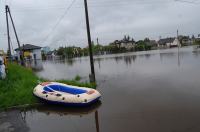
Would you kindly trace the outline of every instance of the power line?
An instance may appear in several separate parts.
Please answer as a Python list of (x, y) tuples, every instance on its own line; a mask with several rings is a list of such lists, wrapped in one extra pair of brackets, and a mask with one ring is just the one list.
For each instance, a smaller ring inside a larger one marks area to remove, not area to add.
[(12, 1), (13, 0), (10, 0), (8, 5), (11, 7)]
[[(132, 6), (133, 4), (136, 5), (148, 5), (161, 4), (165, 4), (167, 2), (179, 2), (193, 4), (200, 4), (200, 3), (196, 1), (198, 0), (188, 1), (190, 0), (168, 0), (164, 2), (160, 0), (146, 1), (137, 0), (137, 1), (128, 0), (118, 1), (120, 0), (104, 1), (95, 1), (93, 0), (88, 3), (88, 7), (108, 7), (125, 6)], [(65, 7), (61, 6), (56, 6), (52, 5), (54, 6), (43, 7), (35, 8), (31, 7), (27, 7), (23, 9), (24, 8), (16, 9), (12, 9), (16, 12), (35, 11), (33, 12), (38, 11), (48, 11), (54, 9), (58, 9), (56, 10), (60, 9), (63, 10), (61, 9), (66, 9)], [(77, 4), (77, 5), (72, 8), (83, 8), (84, 6), (80, 4)], [(13, 0), (10, 0), (10, 4), (11, 2)]]
[(183, 3), (196, 4), (200, 4), (199, 2), (192, 1), (182, 0), (174, 0), (174, 1)]
[[(133, 6), (133, 4), (136, 5), (148, 5), (161, 4), (165, 4), (165, 2), (159, 0), (151, 1), (146, 1), (148, 2), (142, 1), (132, 1), (126, 0), (124, 1), (114, 0), (112, 1), (90, 1), (92, 2), (88, 3), (88, 7), (92, 7), (90, 8), (96, 7), (94, 8), (99, 7), (114, 7), (129, 6)], [(23, 9), (12, 9), (16, 12), (35, 11), (33, 12), (38, 11), (48, 11), (54, 9), (59, 10), (59, 9), (61, 10), (66, 8), (62, 6), (49, 6), (47, 7), (34, 8), (32, 7), (27, 7)], [(194, 4), (199, 4), (198, 2), (194, 1), (178, 0), (171, 1), (171, 0), (170, 1), (168, 0), (168, 2), (178, 2)], [(85, 7), (80, 4), (77, 4), (77, 5), (72, 8), (83, 8)]]
[(41, 43), (45, 43), (48, 39), (49, 37), (56, 28), (60, 23), (70, 9), (76, 0), (73, 0), (66, 10), (61, 16), (58, 20), (57, 22), (48, 34), (45, 38), (43, 42)]
[[(132, 6), (134, 4), (139, 4), (143, 5), (148, 4), (146, 5), (159, 4), (164, 4), (164, 2), (159, 0), (149, 1), (151, 2), (139, 1), (134, 1), (126, 0), (122, 1), (116, 0), (112, 0), (114, 1), (90, 1), (90, 3), (88, 3), (88, 7), (104, 7), (119, 6)], [(65, 9), (65, 7), (61, 6), (49, 6), (44, 8), (42, 7), (38, 8), (28, 7), (24, 8), (26, 9), (12, 9), (16, 12), (33, 11), (31, 10), (36, 11), (42, 11), (56, 9)], [(72, 8), (81, 8), (85, 7), (81, 4), (77, 4), (77, 5)]]

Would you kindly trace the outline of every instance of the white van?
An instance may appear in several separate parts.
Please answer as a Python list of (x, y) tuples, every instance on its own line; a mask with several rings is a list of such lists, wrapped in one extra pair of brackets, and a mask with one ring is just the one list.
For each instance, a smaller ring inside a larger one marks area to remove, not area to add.
[(6, 76), (5, 68), (4, 61), (2, 57), (0, 57), (0, 79), (4, 79)]

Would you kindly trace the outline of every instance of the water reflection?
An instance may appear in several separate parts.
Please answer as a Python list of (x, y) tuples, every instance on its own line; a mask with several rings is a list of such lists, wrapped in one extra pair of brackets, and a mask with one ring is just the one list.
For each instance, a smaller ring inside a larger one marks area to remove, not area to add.
[[(118, 54), (108, 55), (96, 56), (94, 57), (95, 69), (97, 77), (97, 79), (102, 77), (103, 78), (106, 76), (111, 76), (111, 77), (117, 73), (122, 73), (120, 74), (126, 73), (129, 69), (129, 73), (136, 72), (141, 72), (149, 70), (149, 69), (151, 65), (151, 71), (156, 71), (161, 65), (166, 64), (166, 67), (169, 63), (170, 65), (168, 66), (173, 66), (175, 64), (175, 68), (187, 64), (182, 61), (194, 58), (191, 55), (192, 52), (194, 56), (197, 56), (199, 52), (195, 51), (194, 52), (192, 47), (186, 47), (178, 49), (178, 48), (159, 50), (149, 51), (137, 52)], [(38, 76), (49, 79), (72, 79), (77, 75), (81, 76), (84, 80), (85, 81), (89, 81), (90, 66), (89, 57), (79, 57), (81, 58), (77, 58), (66, 60), (59, 60), (47, 61), (43, 62), (43, 66), (46, 67), (42, 70), (37, 72)], [(165, 66), (160, 67), (164, 69)], [(104, 77), (101, 76), (104, 75)]]
[(42, 71), (43, 69), (43, 64), (42, 60), (26, 60), (25, 62), (25, 66), (34, 70), (35, 71)]
[[(99, 101), (94, 104), (87, 107), (78, 108), (76, 107), (67, 107), (51, 105), (44, 105), (35, 107), (30, 109), (26, 109), (24, 113), (25, 116), (24, 116), (27, 123), (27, 124), (34, 123), (36, 122), (29, 117), (39, 118), (45, 120), (45, 122), (45, 124), (49, 127), (44, 129), (47, 131), (48, 131), (52, 130), (54, 126), (51, 121), (46, 120), (47, 119), (52, 118), (52, 120), (61, 122), (60, 123), (60, 125), (56, 125), (58, 131), (70, 131), (70, 125), (66, 125), (69, 124), (74, 125), (72, 122), (70, 123), (66, 121), (70, 120), (75, 119), (76, 121), (81, 120), (79, 121), (84, 120), (85, 123), (91, 123), (84, 119), (90, 118), (94, 121), (92, 124), (88, 124), (88, 128), (90, 126), (95, 126), (96, 131), (99, 132), (99, 126), (98, 109), (100, 108), (101, 104), (101, 102)], [(82, 131), (80, 126), (80, 129), (79, 126), (76, 126), (76, 132), (79, 128), (80, 131)], [(66, 120), (63, 125), (61, 120)], [(40, 132), (43, 129), (39, 129)], [(32, 124), (31, 124), (31, 127), (34, 125)], [(32, 130), (36, 128), (32, 128)], [(40, 115), (43, 114), (43, 116)], [(59, 129), (60, 128), (62, 129)]]
[(171, 52), (167, 53), (163, 52), (165, 53), (160, 53), (160, 58), (161, 62), (163, 59), (167, 59), (174, 58), (174, 56), (177, 54), (172, 52), (170, 53)]
[(96, 132), (100, 132), (99, 123), (99, 119), (98, 115), (99, 117), (98, 112), (97, 110), (95, 113), (95, 120), (96, 128)]
[[(1, 127), (3, 127), (8, 130), (10, 127), (14, 131), (24, 132), (33, 131), (51, 131), (56, 127), (58, 132), (59, 131), (70, 131), (71, 126), (67, 125), (70, 122), (64, 122), (59, 124), (55, 126), (55, 123), (51, 123), (57, 121), (62, 122), (62, 120), (66, 120), (66, 121), (74, 119), (79, 120), (81, 121), (82, 119), (89, 123), (86, 119), (93, 118), (93, 124), (89, 124), (87, 125), (91, 126), (95, 125), (96, 132), (99, 132), (99, 123), (98, 110), (101, 106), (101, 102), (99, 101), (92, 105), (91, 106), (78, 108), (79, 107), (67, 107), (54, 105), (50, 105), (44, 104), (26, 108), (22, 108), (17, 110), (10, 110), (6, 112), (7, 116), (4, 118), (1, 114), (3, 113), (0, 113), (0, 122), (1, 124), (5, 124), (6, 123), (10, 125), (6, 126), (0, 126), (0, 130), (4, 130)], [(38, 127), (41, 126), (37, 123), (44, 124), (46, 125), (42, 127)], [(39, 118), (40, 122), (37, 121)], [(75, 128), (78, 129), (80, 128)], [(81, 132), (81, 127), (80, 130)]]
[[(177, 48), (162, 50), (131, 53), (112, 55), (108, 55), (100, 56), (95, 58), (95, 68), (98, 85), (98, 90), (103, 94), (103, 105), (90, 111), (91, 110), (74, 110), (51, 107), (51, 108), (44, 106), (39, 108), (35, 108), (22, 112), (22, 116), (16, 115), (25, 121), (25, 127), (31, 131), (53, 131), (85, 131), (90, 132), (94, 131), (111, 132), (128, 132), (137, 131), (141, 132), (186, 131), (199, 131), (200, 129), (198, 124), (200, 121), (200, 88), (199, 90), (200, 82), (200, 72), (199, 68), (200, 64), (200, 51), (194, 51), (190, 46), (185, 48), (180, 48), (179, 53)], [(38, 75), (57, 79), (62, 78), (68, 79), (78, 74), (81, 76), (87, 76), (90, 71), (89, 58), (85, 57), (81, 58), (77, 58), (72, 60), (73, 66), (67, 64), (64, 60), (59, 62), (49, 61), (43, 62), (44, 70), (37, 73)]]
[(135, 55), (131, 55), (127, 56), (116, 56), (104, 58), (95, 58), (95, 62), (97, 62), (99, 66), (100, 69), (102, 67), (100, 66), (102, 61), (110, 61), (108, 60), (112, 61), (114, 59), (117, 64), (121, 62), (121, 61), (126, 63), (128, 65), (133, 64), (131, 63), (135, 62), (137, 56)]
[(0, 132), (12, 132), (10, 131), (18, 132), (26, 132), (30, 131), (30, 129), (27, 125), (24, 119), (24, 118), (21, 113), (20, 110), (12, 110), (10, 111), (0, 112)]
[(136, 58), (136, 55), (131, 55), (133, 56), (124, 56), (123, 59), (125, 62), (127, 66), (133, 64), (131, 63), (135, 62)]
[(200, 54), (200, 50), (193, 50), (192, 52), (195, 57), (198, 57)]
[(87, 115), (93, 113), (99, 109), (101, 105), (101, 102), (99, 101), (87, 107), (79, 107), (81, 108), (75, 107), (67, 107), (56, 105), (47, 105), (49, 104), (40, 105), (26, 109), (25, 112), (38, 112), (45, 113), (47, 115), (55, 114), (61, 116), (73, 115), (78, 116), (82, 116)]
[(73, 66), (73, 64), (75, 60), (73, 59), (66, 59), (65, 61), (69, 66)]

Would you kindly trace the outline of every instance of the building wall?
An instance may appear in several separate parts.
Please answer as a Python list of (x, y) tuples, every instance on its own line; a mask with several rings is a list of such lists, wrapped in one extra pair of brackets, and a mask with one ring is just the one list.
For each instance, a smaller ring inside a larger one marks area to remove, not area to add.
[(126, 43), (121, 43), (121, 47), (126, 48), (128, 50), (129, 50), (135, 47), (135, 44), (130, 42)]
[(36, 49), (32, 51), (32, 59), (34, 59), (34, 53), (36, 56), (37, 61), (39, 58), (39, 60), (42, 59), (41, 53), (41, 49)]
[[(34, 60), (34, 53), (36, 57), (36, 60), (38, 60), (42, 59), (41, 53), (41, 49), (34, 49), (36, 50), (27, 51), (30, 52), (30, 59), (33, 60)], [(19, 61), (20, 57), (20, 53), (21, 52), (17, 51), (16, 52), (18, 59)]]
[(16, 51), (16, 55), (18, 59), (19, 62), (20, 59), (20, 52), (18, 51)]
[(5, 54), (3, 50), (0, 50), (0, 56), (4, 56)]
[(178, 46), (179, 44), (179, 40), (176, 38), (173, 42), (173, 44), (172, 42), (170, 46)]
[(167, 47), (170, 47), (172, 43), (166, 43)]

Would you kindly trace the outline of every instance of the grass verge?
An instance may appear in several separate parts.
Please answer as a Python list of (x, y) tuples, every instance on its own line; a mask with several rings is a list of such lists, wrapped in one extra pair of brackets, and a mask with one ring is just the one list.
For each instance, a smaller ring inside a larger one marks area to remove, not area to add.
[[(14, 106), (29, 104), (31, 105), (32, 104), (38, 103), (38, 102), (37, 98), (34, 97), (32, 93), (33, 89), (38, 83), (40, 81), (49, 81), (51, 80), (47, 80), (41, 79), (35, 75), (31, 69), (28, 69), (23, 67), (16, 64), (9, 64), (8, 67), (8, 73), (6, 79), (2, 80), (0, 80), (0, 109), (3, 109)], [(74, 79), (75, 80), (52, 80), (54, 81), (71, 85), (86, 87), (95, 88), (96, 86), (97, 85), (93, 84), (85, 82), (86, 83), (79, 82)]]

